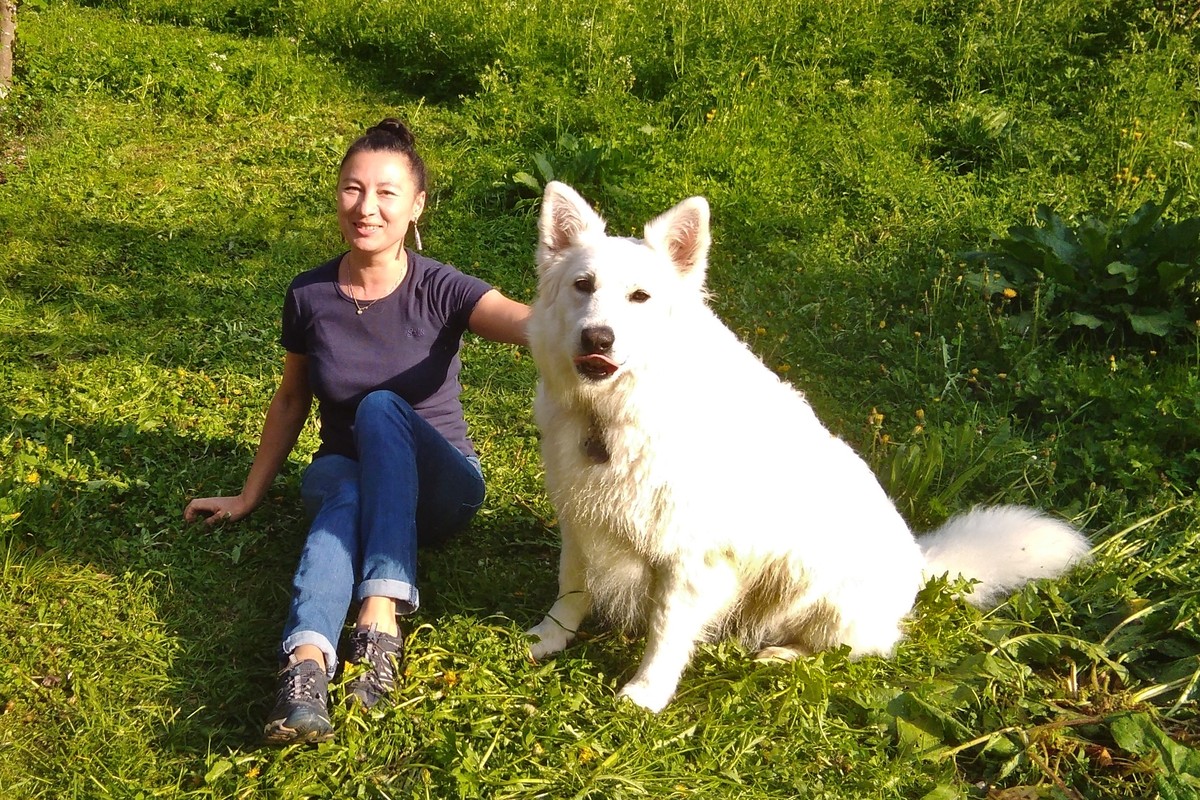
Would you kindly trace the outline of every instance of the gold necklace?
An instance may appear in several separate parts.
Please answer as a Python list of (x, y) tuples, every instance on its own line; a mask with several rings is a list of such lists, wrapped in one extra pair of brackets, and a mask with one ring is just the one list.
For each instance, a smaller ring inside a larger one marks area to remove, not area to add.
[(353, 302), (356, 307), (356, 314), (361, 316), (364, 312), (396, 290), (404, 276), (399, 277), (385, 294), (363, 305), (360, 304), (355, 295), (353, 283), (347, 281), (346, 286)]

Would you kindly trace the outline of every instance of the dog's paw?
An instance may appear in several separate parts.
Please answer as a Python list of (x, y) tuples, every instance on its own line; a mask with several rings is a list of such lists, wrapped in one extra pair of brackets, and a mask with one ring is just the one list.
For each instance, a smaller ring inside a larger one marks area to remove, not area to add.
[(658, 713), (668, 704), (674, 693), (674, 687), (668, 687), (664, 690), (661, 686), (652, 685), (635, 680), (628, 682), (620, 691), (617, 697), (626, 699), (651, 712)]
[(553, 620), (546, 619), (526, 632), (526, 635), (537, 639), (529, 644), (529, 654), (533, 660), (540, 660), (563, 650), (571, 641), (571, 635)]
[(771, 661), (779, 661), (790, 662), (804, 657), (810, 654), (801, 647), (794, 645), (786, 646), (771, 646), (758, 651), (754, 657), (754, 661), (760, 662)]

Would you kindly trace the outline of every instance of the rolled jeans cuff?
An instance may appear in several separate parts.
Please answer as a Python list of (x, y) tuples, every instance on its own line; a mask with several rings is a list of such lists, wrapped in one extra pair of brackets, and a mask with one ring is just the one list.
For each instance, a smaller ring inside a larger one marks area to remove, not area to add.
[(294, 650), (302, 645), (310, 645), (315, 646), (321, 650), (324, 656), (327, 675), (332, 680), (338, 665), (338, 659), (335, 648), (326, 636), (314, 631), (297, 631), (285, 639), (281, 645), (280, 656), (281, 662), (286, 662)]
[(369, 579), (361, 581), (358, 585), (355, 594), (359, 603), (369, 597), (376, 596), (389, 597), (397, 603), (397, 615), (406, 616), (415, 612), (419, 606), (419, 592), (414, 586), (406, 582), (392, 579)]

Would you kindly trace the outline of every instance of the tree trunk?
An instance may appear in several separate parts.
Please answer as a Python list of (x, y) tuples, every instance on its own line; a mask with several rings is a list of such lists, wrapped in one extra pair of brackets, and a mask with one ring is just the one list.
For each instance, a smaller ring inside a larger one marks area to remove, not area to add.
[(0, 99), (5, 98), (11, 89), (13, 68), (13, 46), (15, 37), (17, 0), (0, 0)]

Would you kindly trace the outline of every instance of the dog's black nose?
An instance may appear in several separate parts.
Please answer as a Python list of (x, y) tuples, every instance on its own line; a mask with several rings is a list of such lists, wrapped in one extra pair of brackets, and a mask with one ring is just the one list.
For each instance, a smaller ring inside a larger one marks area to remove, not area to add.
[(581, 333), (581, 341), (583, 352), (590, 354), (604, 354), (610, 352), (616, 337), (613, 331), (609, 326), (592, 326), (583, 329)]

